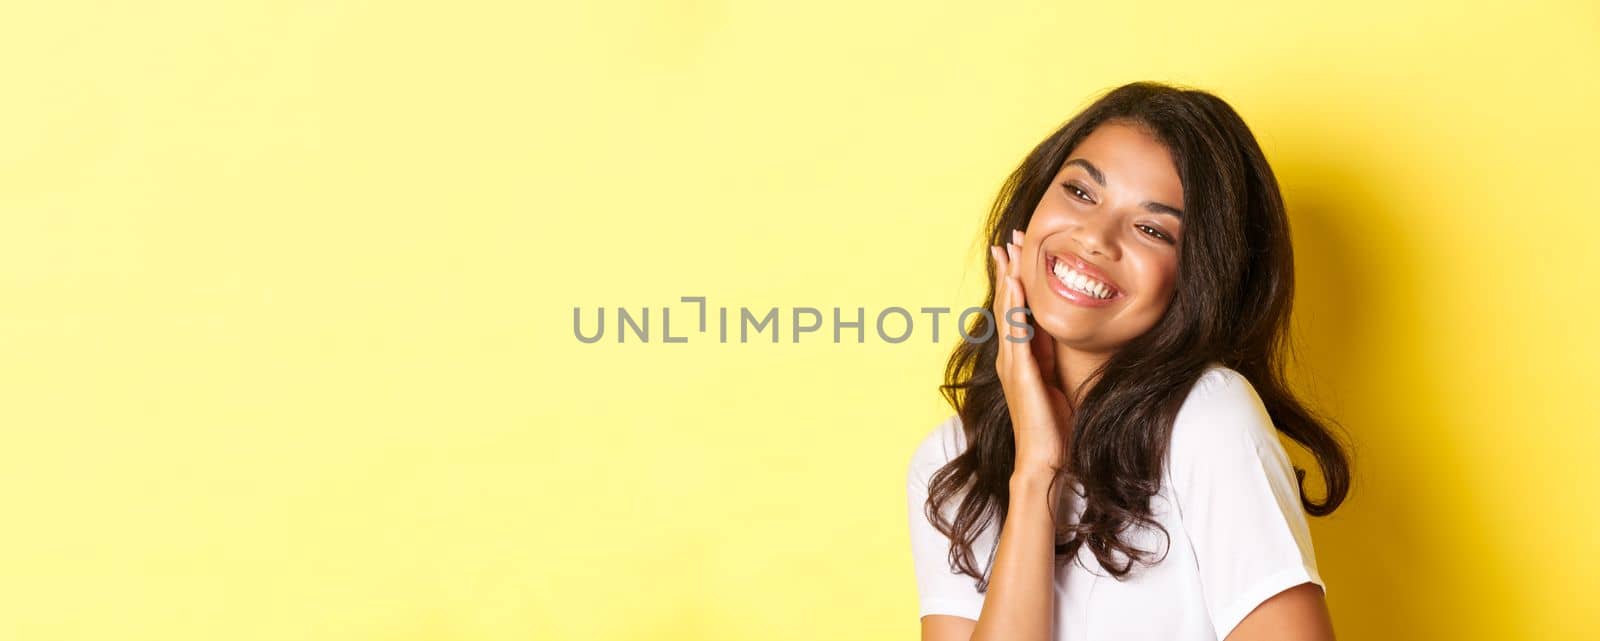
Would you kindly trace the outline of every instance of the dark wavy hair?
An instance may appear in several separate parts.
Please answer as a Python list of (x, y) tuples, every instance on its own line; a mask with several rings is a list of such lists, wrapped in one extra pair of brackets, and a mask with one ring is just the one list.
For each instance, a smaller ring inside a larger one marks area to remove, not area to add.
[[(1148, 565), (1151, 554), (1120, 538), (1134, 526), (1162, 528), (1151, 516), (1149, 501), (1158, 490), (1173, 422), (1188, 392), (1213, 360), (1239, 372), (1251, 382), (1276, 428), (1314, 454), (1324, 480), (1325, 496), (1318, 502), (1305, 493), (1305, 470), (1294, 467), (1305, 511), (1317, 517), (1332, 513), (1345, 499), (1351, 482), (1347, 452), (1330, 421), (1311, 412), (1289, 391), (1284, 372), (1293, 289), (1293, 261), (1289, 224), (1276, 178), (1248, 126), (1224, 100), (1204, 91), (1152, 82), (1135, 82), (1108, 91), (1035, 147), (1004, 183), (988, 216), (984, 233), (989, 245), (1004, 245), (1013, 229), (1025, 229), (1036, 207), (1071, 151), (1102, 123), (1117, 122), (1140, 127), (1167, 147), (1181, 180), (1186, 214), (1175, 295), (1161, 319), (1148, 331), (1124, 344), (1085, 380), (1090, 387), (1076, 411), (1061, 474), (1082, 484), (1084, 510), (1077, 524), (1057, 524), (1056, 561), (1059, 567), (1086, 545), (1103, 568), (1122, 580), (1136, 561)], [(976, 569), (971, 545), (994, 516), (1005, 523), (1015, 452), (1013, 427), (995, 365), (997, 341), (961, 342), (948, 360), (941, 392), (959, 415), (969, 447), (930, 477), (926, 515), (951, 541), (951, 565), (979, 580), (978, 591), (987, 592), (988, 577)], [(968, 331), (970, 336), (989, 336), (991, 319), (977, 314)], [(993, 307), (994, 264), (990, 260), (985, 309)], [(942, 505), (960, 495), (953, 521), (943, 517)]]

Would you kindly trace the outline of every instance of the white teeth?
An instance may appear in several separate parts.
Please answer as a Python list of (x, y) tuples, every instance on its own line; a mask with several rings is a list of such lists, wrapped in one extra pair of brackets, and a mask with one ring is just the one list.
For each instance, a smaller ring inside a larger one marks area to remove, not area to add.
[(1054, 265), (1054, 274), (1060, 281), (1073, 289), (1097, 298), (1104, 299), (1111, 297), (1111, 291), (1108, 286), (1093, 279), (1084, 274), (1070, 269), (1058, 260)]

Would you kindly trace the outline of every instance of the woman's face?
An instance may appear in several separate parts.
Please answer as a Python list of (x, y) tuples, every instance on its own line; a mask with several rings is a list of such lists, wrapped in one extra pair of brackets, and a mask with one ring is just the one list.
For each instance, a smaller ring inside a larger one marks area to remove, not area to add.
[(1085, 137), (1069, 155), (1035, 209), (1025, 233), (1021, 277), (1026, 299), (1038, 326), (1061, 345), (1085, 352), (1108, 353), (1151, 328), (1164, 313), (1175, 291), (1179, 244), (1182, 240), (1183, 189), (1172, 158), (1163, 144), (1134, 126), (1106, 122)]

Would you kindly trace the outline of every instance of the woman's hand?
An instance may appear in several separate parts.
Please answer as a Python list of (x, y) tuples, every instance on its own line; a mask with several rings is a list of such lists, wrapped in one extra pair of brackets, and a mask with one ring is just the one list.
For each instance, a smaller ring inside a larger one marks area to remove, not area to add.
[(1034, 471), (1050, 476), (1064, 465), (1065, 441), (1062, 434), (1071, 430), (1072, 408), (1067, 397), (1057, 385), (1054, 338), (1034, 326), (1032, 340), (1027, 340), (1027, 328), (1015, 325), (1007, 319), (1031, 322), (1020, 310), (1026, 307), (1025, 293), (1020, 282), (1020, 270), (1023, 235), (1021, 231), (1012, 231), (1012, 241), (1003, 249), (991, 245), (991, 254), (996, 263), (995, 295), (993, 304), (996, 323), (995, 339), (998, 343), (996, 366), (1012, 421), (1016, 448), (1015, 471)]

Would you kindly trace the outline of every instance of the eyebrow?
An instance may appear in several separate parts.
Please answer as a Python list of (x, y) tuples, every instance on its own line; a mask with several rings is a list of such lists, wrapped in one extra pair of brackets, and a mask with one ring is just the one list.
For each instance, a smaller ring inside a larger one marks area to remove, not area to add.
[[(1074, 158), (1067, 161), (1064, 166), (1071, 165), (1078, 165), (1090, 174), (1091, 178), (1102, 187), (1106, 186), (1104, 174), (1088, 160), (1081, 158)], [(1147, 210), (1156, 213), (1166, 213), (1180, 219), (1184, 218), (1182, 210), (1156, 201), (1146, 201), (1141, 205)]]

